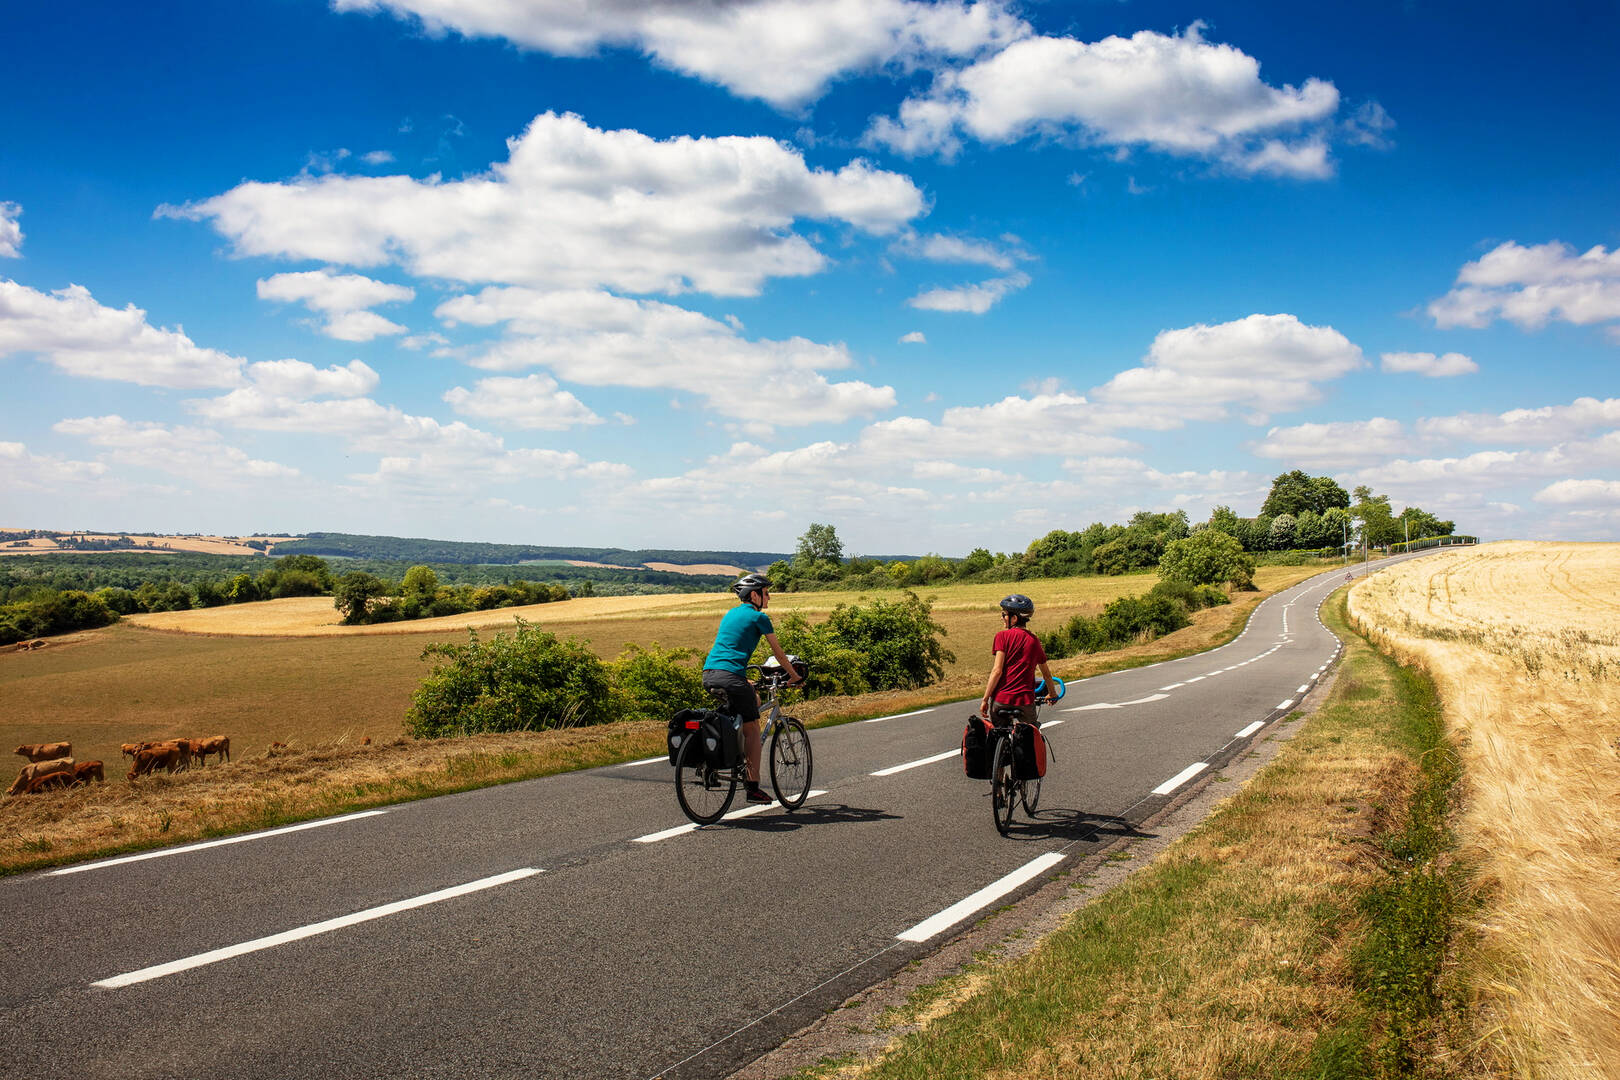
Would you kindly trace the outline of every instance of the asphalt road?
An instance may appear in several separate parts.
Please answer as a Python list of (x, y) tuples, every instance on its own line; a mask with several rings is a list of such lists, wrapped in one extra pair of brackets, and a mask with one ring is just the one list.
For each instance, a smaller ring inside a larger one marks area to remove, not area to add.
[[(985, 783), (965, 780), (954, 753), (970, 703), (813, 731), (816, 796), (792, 814), (775, 806), (701, 830), (684, 828), (664, 759), (473, 791), (247, 837), (0, 880), (6, 939), (0, 994), (7, 1044), (0, 1066), (3, 1077), (459, 1077), (677, 1078), (725, 1075), (840, 1000), (938, 945), (951, 931), (1124, 834), (1239, 752), (1266, 722), (1286, 714), (1330, 667), (1340, 646), (1318, 619), (1318, 606), (1344, 575), (1332, 572), (1265, 600), (1240, 638), (1207, 654), (1076, 682), (1061, 703), (1042, 712), (1054, 753), (1035, 820), (1020, 812), (1007, 839), (993, 829)], [(987, 613), (984, 648), (1000, 623)]]

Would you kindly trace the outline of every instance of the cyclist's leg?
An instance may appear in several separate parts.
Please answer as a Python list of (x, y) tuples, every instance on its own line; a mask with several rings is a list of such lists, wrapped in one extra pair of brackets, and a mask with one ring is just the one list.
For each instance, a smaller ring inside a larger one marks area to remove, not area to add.
[(742, 725), (742, 730), (748, 783), (751, 788), (759, 786), (762, 749), (761, 724), (757, 717), (751, 721), (745, 721)]

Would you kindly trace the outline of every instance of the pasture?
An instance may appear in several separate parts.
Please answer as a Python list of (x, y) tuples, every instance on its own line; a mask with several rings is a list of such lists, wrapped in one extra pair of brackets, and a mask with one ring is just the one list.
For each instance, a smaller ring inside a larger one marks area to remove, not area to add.
[(1483, 909), (1476, 918), (1469, 965), (1480, 994), (1477, 1019), (1480, 1038), (1503, 1075), (1557, 1078), (1620, 1076), (1620, 748), (1620, 544), (1524, 543), (1465, 549), (1392, 567), (1350, 590), (1350, 612), (1361, 628), (1400, 658), (1427, 668), (1440, 691), (1453, 743), (1462, 758), (1468, 789), (1460, 832), (1467, 862), (1478, 868)]

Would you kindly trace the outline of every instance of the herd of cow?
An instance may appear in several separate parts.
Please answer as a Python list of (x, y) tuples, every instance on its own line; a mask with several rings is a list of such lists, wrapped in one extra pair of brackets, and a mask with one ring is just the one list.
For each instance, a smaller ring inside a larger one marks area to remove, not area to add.
[[(5, 794), (32, 794), (55, 789), (67, 788), (96, 781), (105, 782), (104, 767), (101, 761), (74, 762), (71, 743), (58, 742), (18, 746), (14, 752), (30, 760)], [(219, 735), (201, 739), (178, 739), (121, 744), (122, 753), (131, 758), (132, 767), (125, 777), (130, 780), (162, 769), (171, 773), (190, 768), (194, 762), (201, 767), (212, 754), (221, 762), (230, 761), (230, 741), (228, 736)]]

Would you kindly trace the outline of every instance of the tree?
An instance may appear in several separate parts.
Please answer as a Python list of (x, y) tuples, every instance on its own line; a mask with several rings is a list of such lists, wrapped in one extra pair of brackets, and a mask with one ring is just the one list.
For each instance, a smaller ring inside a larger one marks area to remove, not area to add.
[(1397, 525), (1404, 524), (1405, 532), (1412, 541), (1432, 537), (1453, 535), (1456, 524), (1452, 521), (1443, 521), (1415, 506), (1407, 506), (1395, 520)]
[(1369, 486), (1363, 485), (1354, 488), (1356, 502), (1351, 508), (1352, 515), (1361, 522), (1363, 543), (1372, 546), (1385, 546), (1404, 539), (1404, 531), (1391, 512), (1388, 496), (1374, 496)]
[(1270, 545), (1273, 550), (1285, 551), (1295, 547), (1297, 532), (1297, 519), (1292, 513), (1282, 513), (1273, 518), (1270, 530)]
[(433, 597), (439, 586), (439, 580), (435, 571), (428, 566), (416, 565), (408, 569), (402, 581), (401, 594), (405, 597)]
[(795, 561), (796, 566), (802, 563), (808, 565), (830, 562), (836, 564), (842, 560), (843, 546), (836, 533), (834, 526), (827, 524), (812, 523), (806, 531), (798, 540)]
[(1297, 516), (1307, 509), (1319, 514), (1332, 507), (1347, 507), (1351, 504), (1345, 490), (1329, 477), (1313, 477), (1297, 469), (1274, 477), (1270, 492), (1260, 511), (1260, 516), (1274, 518), (1282, 513)]
[(1215, 529), (1205, 529), (1186, 538), (1170, 542), (1160, 561), (1160, 574), (1167, 579), (1185, 581), (1195, 586), (1229, 581), (1234, 587), (1245, 588), (1251, 585), (1255, 566), (1253, 558), (1246, 553), (1237, 539)]
[(962, 577), (967, 577), (990, 569), (995, 565), (995, 561), (988, 549), (981, 547), (972, 550), (957, 566), (957, 576)]
[(388, 584), (374, 575), (359, 570), (342, 575), (333, 588), (334, 607), (343, 614), (342, 623), (349, 625), (367, 623), (372, 601), (382, 598), (390, 594)]
[(1229, 506), (1219, 505), (1212, 510), (1210, 518), (1207, 524), (1208, 528), (1236, 537), (1240, 536), (1241, 530), (1241, 520)]

